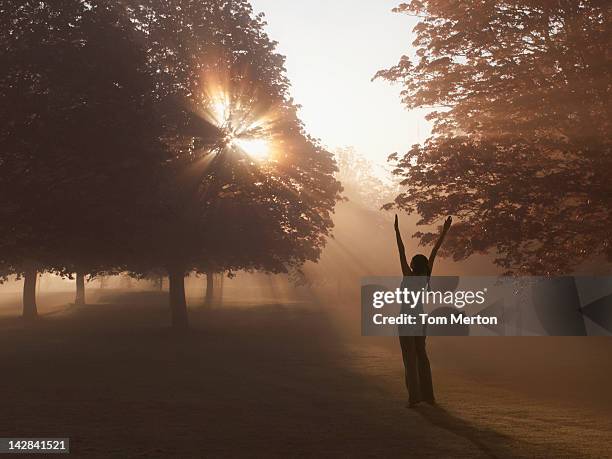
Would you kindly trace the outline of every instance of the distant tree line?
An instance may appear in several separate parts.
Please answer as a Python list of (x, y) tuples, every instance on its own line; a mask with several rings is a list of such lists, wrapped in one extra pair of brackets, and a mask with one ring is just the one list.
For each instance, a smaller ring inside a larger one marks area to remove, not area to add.
[[(24, 317), (36, 317), (35, 285), (37, 273), (48, 272), (77, 277), (77, 302), (84, 302), (84, 278), (126, 271), (137, 277), (168, 275), (172, 324), (179, 329), (188, 326), (183, 277), (190, 272), (207, 273), (246, 270), (285, 272), (309, 260), (316, 261), (332, 228), (331, 215), (341, 192), (333, 156), (305, 132), (289, 93), (283, 57), (275, 51), (275, 43), (265, 34), (263, 17), (254, 14), (247, 0), (104, 1), (64, 0), (45, 1), (9, 0), (0, 3), (0, 277), (15, 275), (24, 278)], [(236, 124), (254, 125), (267, 116), (265, 135), (274, 143), (274, 157), (264, 163), (256, 161), (230, 138)], [(210, 112), (219, 112), (219, 87), (227, 99), (224, 118), (213, 123)]]

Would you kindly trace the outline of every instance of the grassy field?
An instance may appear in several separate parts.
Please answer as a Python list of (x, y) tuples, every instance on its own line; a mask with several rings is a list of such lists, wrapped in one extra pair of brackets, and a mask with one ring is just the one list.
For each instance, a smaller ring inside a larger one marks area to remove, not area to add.
[[(342, 326), (337, 309), (306, 304), (229, 304), (219, 308), (194, 308), (190, 311), (193, 328), (187, 335), (176, 335), (166, 327), (169, 321), (165, 294), (142, 292), (100, 296), (97, 304), (81, 307), (64, 306), (68, 300), (60, 295), (41, 300), (43, 316), (36, 324), (25, 324), (15, 316), (17, 298), (6, 298), (0, 317), (0, 394), (0, 436), (70, 437), (73, 457), (127, 458), (134, 457), (413, 457), (604, 457), (609, 455), (612, 426), (608, 401), (596, 403), (599, 388), (575, 398), (572, 393), (588, 380), (560, 379), (545, 368), (535, 370), (533, 378), (551, 377), (558, 385), (543, 394), (522, 374), (521, 359), (505, 355), (530, 346), (503, 342), (489, 369), (478, 369), (474, 363), (492, 351), (485, 341), (430, 339), (430, 347), (439, 406), (406, 410), (401, 362), (395, 341), (361, 338), (354, 333), (355, 327)], [(584, 362), (560, 359), (563, 365), (576, 373), (584, 373)], [(592, 369), (601, 386), (612, 387), (603, 369)], [(593, 347), (600, 350), (609, 358), (612, 343), (600, 343)]]

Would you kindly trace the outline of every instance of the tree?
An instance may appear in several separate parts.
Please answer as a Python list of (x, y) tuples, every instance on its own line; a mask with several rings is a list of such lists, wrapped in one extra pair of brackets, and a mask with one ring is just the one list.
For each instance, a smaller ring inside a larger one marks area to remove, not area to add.
[[(543, 1), (518, 1), (443, 2), (414, 0), (394, 10), (422, 18), (415, 28), (415, 57), (403, 56), (396, 66), (378, 73), (377, 77), (403, 83), (402, 100), (409, 108), (432, 107), (433, 135), (424, 145), (416, 145), (401, 158), (391, 155), (405, 190), (389, 206), (420, 213), (422, 224), (431, 224), (448, 214), (458, 215), (463, 224), (457, 225), (446, 249), (457, 259), (494, 249), (498, 254), (497, 263), (509, 271), (539, 274), (572, 272), (580, 262), (600, 256), (612, 262), (611, 225), (612, 187), (607, 175), (612, 168), (610, 136), (610, 69), (611, 3), (593, 0), (551, 2)], [(415, 235), (428, 244), (435, 235), (421, 231)]]
[(0, 56), (5, 71), (0, 80), (0, 121), (0, 190), (4, 205), (0, 211), (3, 221), (10, 223), (2, 229), (2, 272), (25, 275), (24, 316), (35, 316), (33, 285), (28, 279), (36, 276), (36, 271), (45, 270), (68, 276), (77, 273), (77, 302), (84, 302), (84, 277), (125, 264), (143, 226), (139, 213), (143, 210), (144, 197), (155, 193), (160, 168), (166, 151), (156, 135), (160, 131), (151, 96), (153, 81), (145, 71), (146, 51), (136, 42), (131, 23), (112, 1), (94, 5), (78, 0), (51, 3), (23, 1), (3, 2), (0, 35), (3, 46)]
[(83, 43), (71, 63), (81, 69), (78, 83), (66, 77), (65, 91), (75, 98), (87, 103), (73, 107), (63, 126), (70, 139), (72, 156), (63, 153), (64, 163), (73, 167), (67, 171), (70, 186), (65, 188), (64, 205), (55, 210), (63, 225), (60, 262), (55, 271), (65, 275), (76, 271), (77, 291), (76, 304), (85, 304), (84, 285), (85, 275), (116, 272), (130, 261), (138, 247), (136, 240), (144, 225), (142, 217), (147, 203), (155, 199), (162, 164), (167, 158), (165, 150), (158, 138), (162, 126), (157, 117), (154, 95), (154, 79), (147, 73), (146, 50), (138, 42), (140, 38), (119, 4), (108, 2), (86, 9), (80, 20), (79, 35)]
[[(332, 156), (306, 134), (289, 95), (283, 57), (274, 51), (275, 45), (263, 31), (263, 16), (254, 16), (248, 1), (203, 1), (175, 0), (162, 4), (155, 2), (139, 3), (132, 8), (133, 21), (145, 34), (149, 43), (152, 74), (157, 74), (160, 100), (164, 107), (166, 125), (165, 139), (174, 156), (166, 168), (156, 223), (150, 234), (151, 249), (133, 270), (142, 272), (161, 267), (167, 270), (170, 281), (170, 301), (174, 327), (183, 328), (188, 324), (183, 280), (186, 273), (194, 269), (204, 272), (212, 269), (218, 272), (242, 269), (282, 272), (307, 260), (316, 260), (332, 227), (331, 213), (342, 189), (333, 176), (336, 170)], [(264, 142), (273, 151), (269, 161), (258, 161), (255, 156)]]
[[(50, 145), (62, 144), (56, 130), (67, 104), (61, 104), (63, 94), (50, 90), (51, 70), (54, 58), (59, 60), (65, 57), (69, 42), (68, 19), (76, 17), (84, 11), (81, 6), (74, 2), (64, 5), (63, 14), (52, 15), (52, 7), (43, 3), (16, 1), (2, 3), (0, 14), (0, 59), (3, 70), (0, 82), (0, 195), (3, 202), (0, 208), (2, 225), (2, 271), (5, 276), (13, 273), (24, 277), (23, 314), (26, 318), (37, 317), (35, 294), (37, 272), (45, 268), (53, 254), (51, 239), (54, 227), (45, 217), (44, 213), (49, 212), (54, 180), (63, 170), (61, 161), (56, 163), (41, 161), (42, 156), (49, 151)], [(48, 53), (53, 46), (58, 53)]]
[(381, 169), (377, 170), (377, 166), (362, 155), (355, 151), (354, 147), (347, 147), (336, 149), (335, 155), (338, 166), (337, 179), (342, 183), (344, 190), (344, 196), (350, 200), (371, 209), (378, 210), (386, 203), (393, 199), (399, 190), (396, 181), (385, 179), (385, 175), (389, 175), (387, 170)]
[[(212, 270), (208, 270), (205, 275), (206, 279), (205, 283), (204, 296), (204, 306), (211, 306), (215, 302), (220, 305), (223, 297), (223, 287), (224, 281), (226, 274), (225, 272), (216, 273)], [(232, 276), (232, 273), (228, 273), (227, 276)]]
[[(141, 276), (161, 268), (168, 273), (173, 326), (180, 328), (188, 326), (183, 279), (187, 272), (205, 266), (223, 271), (254, 268), (278, 273), (317, 257), (332, 227), (331, 213), (342, 189), (333, 176), (336, 169), (332, 156), (306, 134), (290, 98), (283, 57), (274, 51), (275, 45), (263, 31), (263, 16), (254, 16), (248, 1), (188, 0), (89, 3), (83, 0), (63, 0), (55, 3), (12, 0), (2, 4), (2, 63), (0, 125), (1, 217), (8, 224), (1, 229), (2, 274), (25, 274), (30, 278), (43, 269), (67, 276), (77, 273), (79, 301), (83, 301), (84, 276), (125, 270)], [(255, 157), (263, 142), (274, 147), (271, 161), (258, 161)]]

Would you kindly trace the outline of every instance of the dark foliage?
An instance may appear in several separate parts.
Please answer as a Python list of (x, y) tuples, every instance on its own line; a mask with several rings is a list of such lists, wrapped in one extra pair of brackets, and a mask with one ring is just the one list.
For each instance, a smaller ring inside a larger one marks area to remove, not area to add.
[[(608, 176), (612, 170), (612, 151), (610, 141), (611, 106), (610, 2), (593, 0), (551, 2), (545, 1), (500, 1), (456, 2), (416, 0), (399, 6), (396, 11), (420, 16), (421, 20), (415, 28), (416, 57), (403, 57), (397, 65), (376, 75), (403, 84), (402, 100), (409, 107), (434, 107), (430, 117), (434, 122), (434, 135), (422, 146), (415, 146), (397, 161), (396, 174), (402, 178), (405, 189), (390, 206), (421, 214), (421, 224), (432, 224), (449, 213), (460, 217), (446, 248), (458, 260), (479, 252), (496, 251), (498, 264), (510, 271), (540, 274), (573, 272), (581, 262), (599, 257), (612, 261), (611, 221), (612, 190)], [(434, 235), (417, 233), (423, 243), (430, 242)]]

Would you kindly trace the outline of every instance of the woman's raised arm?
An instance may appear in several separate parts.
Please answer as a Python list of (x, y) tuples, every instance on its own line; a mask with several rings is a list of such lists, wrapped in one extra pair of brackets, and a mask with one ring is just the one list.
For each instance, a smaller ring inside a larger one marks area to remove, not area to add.
[(446, 220), (444, 224), (443, 229), (432, 251), (428, 260), (429, 270), (431, 275), (435, 258), (439, 249), (442, 244), (445, 237), (452, 224), (452, 218), (450, 215)]
[(401, 266), (403, 275), (406, 276), (412, 275), (412, 270), (411, 270), (406, 258), (405, 249), (401, 236), (399, 228), (398, 217), (396, 213), (395, 218), (394, 226), (395, 230), (397, 243)]

